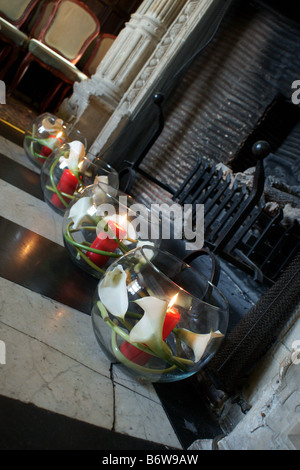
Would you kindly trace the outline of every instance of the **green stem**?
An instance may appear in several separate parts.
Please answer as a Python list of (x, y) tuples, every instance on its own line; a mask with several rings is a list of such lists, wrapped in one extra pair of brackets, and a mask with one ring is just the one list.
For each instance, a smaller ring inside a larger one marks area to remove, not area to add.
[(42, 163), (37, 160), (40, 158), (44, 159), (47, 158), (41, 155), (36, 152), (35, 151), (33, 147), (35, 141), (33, 139), (30, 144), (30, 152), (31, 154), (38, 163), (40, 163), (38, 164)]
[(111, 320), (106, 309), (100, 300), (98, 301), (97, 302), (97, 306), (101, 314), (102, 319), (106, 322), (106, 324), (127, 342), (131, 344), (142, 351), (146, 352), (149, 354), (153, 355), (153, 353), (148, 347), (143, 345), (140, 343), (131, 343), (130, 340), (129, 335)]
[(38, 160), (41, 159), (45, 160), (48, 157), (43, 156), (36, 152), (35, 151), (33, 147), (35, 142), (38, 142), (39, 144), (39, 140), (34, 137), (35, 131), (35, 125), (33, 125), (33, 130), (32, 135), (25, 135), (25, 141), (26, 139), (30, 140), (30, 144), (29, 145), (31, 154), (37, 162), (38, 164), (42, 163)]
[(36, 159), (41, 159), (46, 160), (48, 157), (41, 155), (34, 151), (33, 152), (32, 151), (33, 155)]
[[(85, 226), (81, 226), (80, 229), (92, 230), (96, 230), (97, 228), (97, 226), (93, 225), (94, 226), (83, 225)], [(70, 231), (69, 229), (70, 233), (76, 232), (79, 230), (77, 229), (70, 229)], [(72, 224), (74, 223), (72, 222), (71, 222)]]
[(91, 267), (95, 270), (101, 273), (102, 274), (106, 273), (105, 272), (104, 270), (100, 268), (89, 259), (82, 251), (82, 250), (77, 247), (75, 247), (76, 250), (80, 257)]
[[(86, 246), (81, 243), (75, 241), (71, 235), (70, 232), (70, 225), (74, 223), (70, 221), (66, 228), (65, 237), (67, 241), (76, 247), (82, 250), (86, 250), (87, 248)], [(119, 258), (121, 255), (119, 254), (105, 251), (89, 247), (88, 246), (88, 251), (90, 251), (94, 253), (115, 258)]]
[(34, 142), (33, 140), (30, 144), (30, 152), (34, 159), (38, 162), (38, 156), (37, 158), (36, 153), (33, 148)]
[(58, 197), (64, 206), (67, 208), (69, 204), (64, 200), (56, 186), (56, 185), (54, 181), (53, 173), (54, 169), (57, 164), (59, 160), (59, 158), (56, 158), (51, 166), (49, 174), (51, 183), (55, 193), (56, 193)]
[(123, 253), (126, 253), (131, 250), (125, 246), (122, 242), (114, 233), (109, 226), (107, 222), (103, 230), (109, 234), (111, 238), (115, 238), (113, 239), (118, 243), (119, 247)]
[[(162, 343), (166, 346), (164, 351), (157, 352), (152, 350), (146, 346), (139, 343), (132, 343), (130, 340), (129, 335), (120, 328), (110, 319), (106, 309), (100, 300), (97, 302), (97, 306), (101, 314), (102, 318), (106, 323), (114, 332), (120, 336), (127, 342), (131, 344), (138, 349), (158, 358), (162, 359), (171, 364), (173, 369), (177, 367), (181, 370), (185, 372), (187, 365), (195, 365), (192, 361), (171, 355), (168, 351), (169, 348), (166, 343)], [(132, 362), (127, 359), (130, 363)]]
[(26, 134), (25, 139), (27, 139), (38, 142), (38, 139), (37, 139), (31, 135), (27, 135)]
[[(61, 195), (70, 199), (72, 199), (76, 196), (75, 195), (71, 195), (63, 192), (60, 192)], [(46, 189), (50, 191), (55, 192), (54, 188), (48, 185), (46, 185)]]
[(116, 237), (115, 238), (116, 242), (118, 243), (119, 247), (123, 253), (126, 253), (130, 251), (130, 249), (123, 244), (121, 240)]
[(133, 327), (125, 318), (118, 318), (121, 324), (130, 332)]
[(161, 375), (166, 374), (176, 369), (176, 368), (175, 364), (168, 368), (164, 369), (155, 369), (142, 366), (131, 361), (123, 355), (117, 345), (117, 334), (113, 329), (112, 331), (112, 349), (115, 356), (118, 361), (122, 363), (126, 366), (140, 373), (146, 374)]
[(77, 179), (78, 183), (81, 188), (83, 188), (83, 184), (80, 178), (80, 174), (79, 170), (75, 171), (72, 171), (72, 172)]
[(136, 319), (140, 320), (143, 315), (139, 313), (128, 311), (126, 313), (127, 316), (132, 317)]

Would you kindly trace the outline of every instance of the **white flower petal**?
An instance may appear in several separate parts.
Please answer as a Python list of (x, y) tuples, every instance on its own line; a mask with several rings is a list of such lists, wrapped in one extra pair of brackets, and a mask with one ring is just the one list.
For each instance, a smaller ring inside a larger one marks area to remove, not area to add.
[(163, 341), (162, 338), (162, 331), (168, 305), (166, 301), (150, 296), (137, 300), (136, 303), (145, 311), (143, 316), (132, 329), (129, 336), (131, 342), (143, 343), (154, 349), (157, 344)]
[(102, 183), (108, 185), (109, 181), (108, 180), (108, 176), (104, 175), (97, 175), (94, 180), (93, 184), (97, 184)]
[(194, 354), (194, 361), (197, 362), (201, 359), (209, 343), (213, 338), (222, 337), (223, 335), (218, 331), (207, 334), (198, 334), (183, 328), (179, 328), (176, 333), (180, 339), (186, 343), (193, 350)]
[(80, 162), (84, 159), (85, 155), (85, 148), (82, 142), (78, 141), (73, 141), (68, 144), (70, 149), (68, 157), (60, 157), (59, 161), (60, 163), (64, 163), (72, 172), (78, 172), (78, 166)]
[(126, 282), (126, 273), (121, 265), (117, 265), (114, 269), (105, 273), (104, 278), (100, 282), (98, 287), (98, 291), (99, 297), (101, 301), (110, 313), (117, 317), (124, 318), (125, 315), (128, 309), (128, 296)]
[[(101, 206), (101, 204), (105, 204), (110, 202), (110, 198), (109, 198), (108, 194), (114, 198), (117, 194), (118, 190), (107, 184), (103, 181), (98, 182), (93, 184), (92, 189), (95, 204), (98, 206)], [(100, 208), (99, 211), (101, 210)]]
[(72, 206), (69, 213), (69, 217), (73, 220), (73, 228), (76, 229), (84, 222), (93, 222), (93, 218), (92, 216), (95, 211), (95, 209), (93, 205), (93, 199), (90, 197), (83, 197), (77, 200)]
[(83, 143), (79, 141), (73, 141), (69, 143), (70, 151), (70, 158), (73, 158), (79, 160), (77, 161), (81, 161), (85, 156), (85, 148)]
[[(153, 257), (155, 253), (154, 251), (150, 249), (144, 248), (143, 251), (144, 254), (146, 259), (149, 260)], [(146, 246), (154, 246), (154, 242), (146, 241), (140, 241), (140, 239), (137, 243), (136, 247), (139, 248)], [(142, 256), (141, 258), (141, 262), (145, 261)]]

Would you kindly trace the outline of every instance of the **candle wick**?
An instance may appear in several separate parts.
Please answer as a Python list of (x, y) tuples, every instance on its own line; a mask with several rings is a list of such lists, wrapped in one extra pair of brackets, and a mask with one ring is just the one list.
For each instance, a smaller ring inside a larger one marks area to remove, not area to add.
[(168, 309), (172, 309), (170, 308), (176, 303), (178, 296), (178, 292), (170, 301), (168, 307)]

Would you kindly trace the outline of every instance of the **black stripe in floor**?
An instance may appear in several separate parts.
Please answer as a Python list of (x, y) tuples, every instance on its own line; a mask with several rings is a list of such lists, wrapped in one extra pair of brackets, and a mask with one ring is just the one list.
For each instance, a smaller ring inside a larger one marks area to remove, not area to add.
[(93, 278), (75, 266), (71, 260), (65, 248), (21, 226), (0, 216), (0, 225), (1, 239), (0, 254), (1, 258), (0, 269), (0, 275), (5, 278), (28, 289), (62, 303), (78, 310), (84, 313), (90, 314), (92, 298), (99, 280)]
[(144, 450), (166, 450), (167, 447), (159, 444), (125, 435), (108, 430), (52, 412), (39, 408), (32, 404), (28, 404), (9, 398), (0, 395), (0, 446), (1, 450), (113, 450), (117, 451)]
[(196, 440), (201, 439), (213, 439), (223, 433), (218, 423), (216, 418), (209, 409), (207, 402), (207, 398), (201, 390), (201, 385), (193, 376), (180, 381), (169, 383), (159, 383), (153, 384), (157, 394), (173, 428), (183, 448), (186, 449)]
[[(16, 187), (41, 200), (45, 200), (43, 194), (40, 184), (40, 175), (29, 169), (17, 162), (12, 159), (0, 154), (0, 159), (1, 163), (0, 168), (0, 177), (6, 182)], [(26, 158), (25, 154), (23, 158)]]

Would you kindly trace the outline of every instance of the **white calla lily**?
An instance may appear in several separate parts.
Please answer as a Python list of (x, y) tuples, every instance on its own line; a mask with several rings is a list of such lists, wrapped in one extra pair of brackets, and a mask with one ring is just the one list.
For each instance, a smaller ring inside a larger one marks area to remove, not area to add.
[(93, 203), (93, 199), (90, 197), (82, 197), (75, 202), (72, 206), (70, 210), (69, 216), (73, 221), (73, 228), (76, 229), (81, 226), (83, 222), (93, 222), (93, 216), (96, 215), (96, 209)]
[(178, 328), (176, 332), (177, 337), (187, 344), (194, 352), (194, 361), (197, 362), (201, 359), (210, 341), (215, 338), (220, 338), (224, 336), (220, 331), (212, 332), (205, 334), (198, 334), (183, 328)]
[(126, 284), (126, 273), (121, 265), (118, 265), (110, 271), (106, 272), (103, 279), (100, 282), (98, 286), (98, 291), (99, 297), (101, 301), (105, 307), (111, 314), (115, 316), (123, 319), (128, 309), (128, 296)]
[[(136, 247), (139, 248), (146, 246), (151, 246), (155, 247), (154, 242), (146, 241), (144, 241), (138, 240)], [(143, 252), (147, 260), (151, 260), (151, 259), (154, 255), (155, 252), (154, 251), (150, 249), (145, 248), (144, 247)]]
[[(101, 206), (103, 204), (109, 203), (110, 200), (108, 194), (112, 197), (116, 196), (118, 191), (117, 189), (109, 185), (107, 181), (107, 184), (105, 180), (106, 177), (108, 181), (108, 177), (104, 176), (97, 176), (94, 181), (94, 183), (92, 189), (94, 201), (97, 206)], [(97, 177), (99, 179), (96, 181)], [(101, 210), (100, 208), (99, 211)]]
[(108, 176), (104, 175), (97, 175), (94, 180), (93, 184), (102, 184), (100, 183), (107, 185), (108, 185), (109, 181), (108, 180)]
[(144, 315), (131, 330), (129, 336), (131, 342), (146, 344), (148, 347), (154, 351), (163, 344), (162, 334), (163, 326), (168, 306), (168, 302), (152, 296), (148, 296), (135, 301), (144, 311)]
[(59, 158), (59, 162), (61, 163), (65, 163), (65, 164), (69, 169), (71, 171), (75, 173), (78, 172), (78, 166), (80, 162), (84, 159), (85, 155), (85, 148), (82, 142), (78, 141), (73, 141), (68, 144), (70, 149), (69, 154), (67, 158), (63, 156)]

